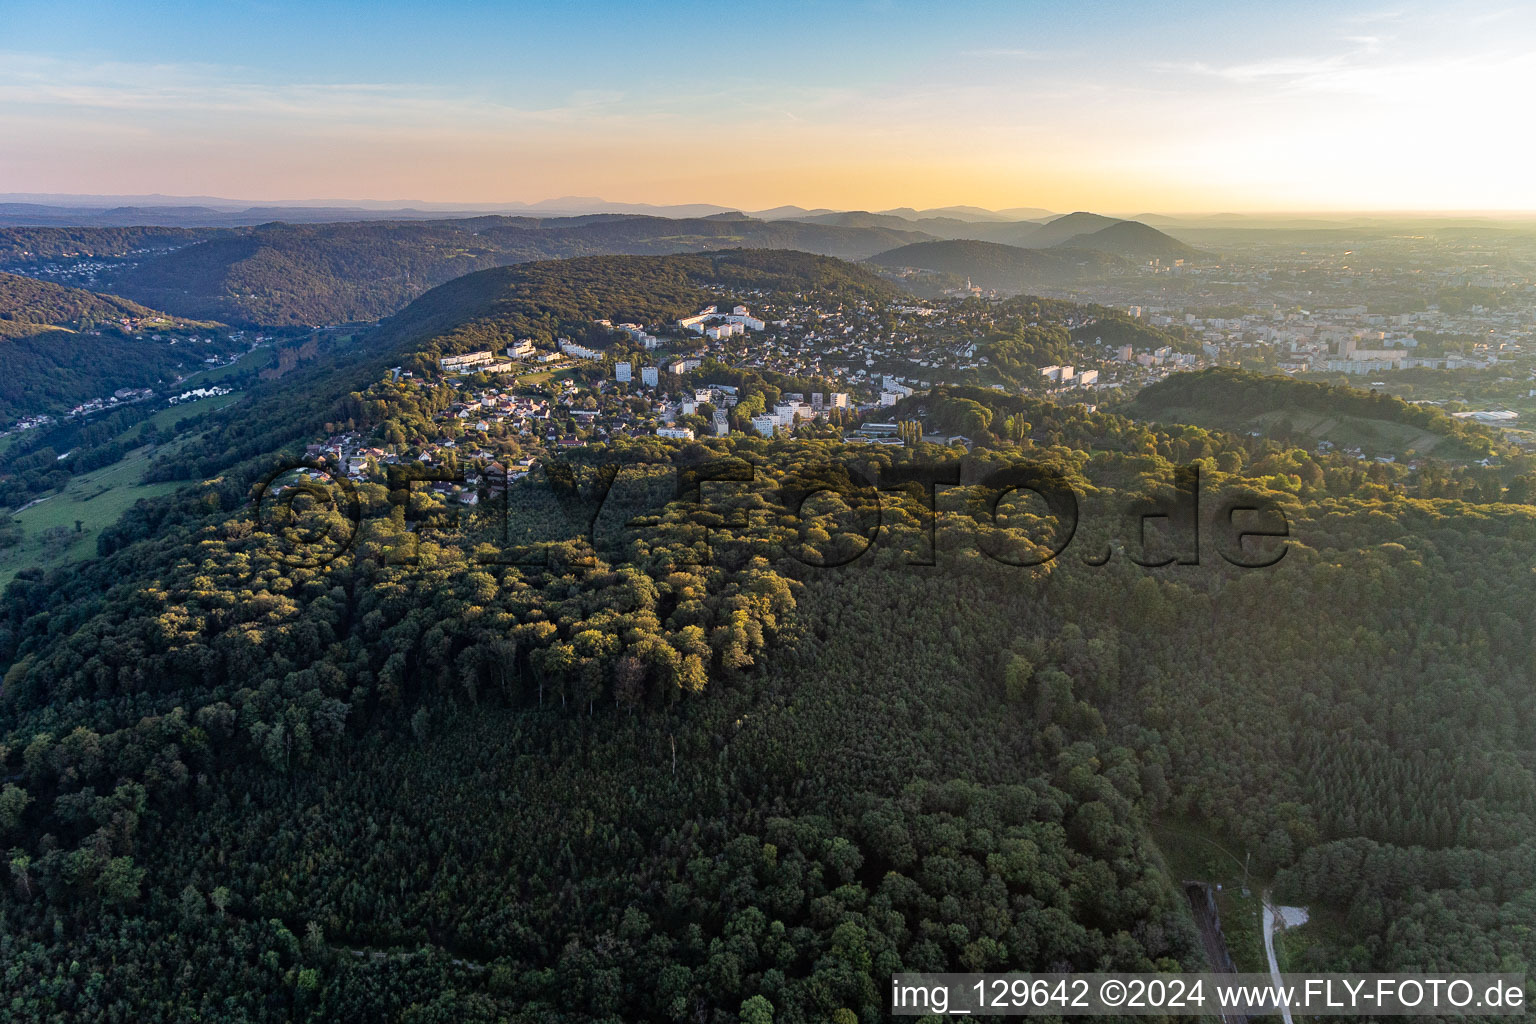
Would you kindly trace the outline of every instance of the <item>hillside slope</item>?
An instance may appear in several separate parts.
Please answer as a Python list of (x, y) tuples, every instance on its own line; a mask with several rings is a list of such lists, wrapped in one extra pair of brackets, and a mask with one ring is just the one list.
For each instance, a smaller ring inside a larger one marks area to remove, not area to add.
[(1008, 293), (1027, 292), (1041, 288), (1068, 286), (1125, 270), (1126, 262), (1109, 253), (1064, 249), (1030, 249), (979, 240), (950, 240), (914, 243), (870, 257), (867, 262), (890, 268), (913, 268), (969, 278), (976, 287)]
[(985, 286), (1014, 291), (1036, 283), (1068, 283), (1107, 267), (1093, 252), (1137, 260), (1187, 258), (1195, 251), (1150, 227), (1087, 213), (1070, 214), (1044, 224), (1031, 221), (970, 221), (950, 216), (924, 217), (915, 222), (894, 215), (859, 212), (807, 215), (802, 219), (765, 220), (730, 211), (691, 219), (631, 214), (593, 214), (573, 217), (485, 216), (446, 220), (373, 221), (320, 224), (269, 223), (253, 227), (182, 231), (166, 228), (0, 228), (0, 265), (34, 273), (33, 266), (90, 256), (99, 263), (84, 283), (178, 315), (248, 325), (318, 325), (382, 319), (436, 285), (477, 270), (523, 262), (593, 255), (656, 255), (732, 248), (797, 250), (857, 261), (917, 242), (967, 239), (1032, 249), (1060, 248), (1078, 251), (1058, 260), (1009, 258), (1020, 267)]
[(596, 318), (661, 323), (693, 312), (717, 295), (735, 289), (835, 296), (842, 300), (900, 298), (900, 291), (867, 269), (832, 258), (801, 252), (773, 250), (733, 250), (724, 252), (653, 257), (595, 256), (492, 268), (450, 281), (427, 293), (381, 325), (371, 341), (371, 348), (403, 354), (430, 338), (432, 351), (452, 352), (504, 343), (504, 339), (529, 336), (549, 341), (562, 334), (579, 334)]
[(1483, 427), (1457, 420), (1432, 407), (1412, 405), (1387, 394), (1225, 369), (1175, 374), (1141, 391), (1126, 410), (1140, 419), (1166, 423), (1174, 422), (1261, 436), (1313, 448), (1323, 441), (1341, 448), (1359, 448), (1369, 455), (1404, 457), (1432, 455), (1438, 459), (1468, 459), (1489, 454), (1493, 436)]
[(242, 406), (219, 419), (198, 447), (186, 446), (165, 473), (206, 476), (221, 472), (240, 460), (261, 456), (336, 418), (348, 395), (385, 376), (389, 367), (403, 363), (425, 370), (441, 354), (498, 346), (525, 335), (546, 340), (587, 330), (594, 319), (664, 321), (694, 311), (712, 296), (731, 295), (733, 289), (827, 295), (833, 302), (875, 298), (898, 299), (903, 293), (865, 268), (828, 257), (794, 251), (732, 250), (726, 252), (659, 256), (597, 256), (496, 267), (460, 277), (427, 292), (373, 330), (343, 359), (320, 361), (298, 374), (252, 389)]
[(1167, 262), (1180, 259), (1193, 260), (1208, 255), (1151, 226), (1136, 221), (1121, 221), (1098, 230), (1075, 236), (1059, 244), (1064, 247), (1102, 251), (1139, 261), (1161, 260)]
[[(89, 399), (108, 396), (120, 388), (151, 387), (199, 367), (207, 357), (226, 354), (229, 344), (216, 324), (173, 317), (130, 300), (12, 274), (0, 273), (0, 430), (19, 417), (61, 412)], [(194, 334), (201, 339), (196, 346), (176, 343)]]
[[(947, 217), (931, 217), (914, 221), (912, 227), (938, 239), (983, 241), (1029, 249), (1067, 248), (1107, 252), (1140, 262), (1151, 259), (1193, 259), (1205, 254), (1155, 228), (1141, 222), (1121, 220), (1081, 211), (1047, 221), (969, 221)], [(852, 225), (886, 224), (894, 218), (863, 213), (829, 215), (818, 219), (824, 222)]]
[(83, 327), (130, 318), (150, 318), (163, 315), (147, 307), (123, 298), (60, 285), (24, 276), (0, 272), (0, 336), (14, 336), (42, 326), (74, 326)]
[(219, 233), (213, 230), (199, 230), (169, 227), (0, 227), (0, 267), (14, 271), (33, 263), (84, 258), (99, 260), (118, 260), (155, 255), (204, 240)]
[(1056, 218), (1036, 227), (1026, 240), (1018, 243), (1032, 247), (1049, 247), (1065, 243), (1074, 238), (1099, 231), (1122, 222), (1117, 219), (1083, 211), (1079, 211)]

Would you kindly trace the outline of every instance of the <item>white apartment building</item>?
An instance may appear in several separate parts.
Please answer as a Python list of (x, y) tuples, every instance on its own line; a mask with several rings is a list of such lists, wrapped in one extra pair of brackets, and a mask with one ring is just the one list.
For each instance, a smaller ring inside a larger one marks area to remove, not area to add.
[(493, 353), (487, 350), (483, 350), (454, 356), (446, 356), (441, 359), (441, 364), (444, 370), (450, 372), (462, 372), (478, 366), (488, 365), (494, 361), (495, 357)]

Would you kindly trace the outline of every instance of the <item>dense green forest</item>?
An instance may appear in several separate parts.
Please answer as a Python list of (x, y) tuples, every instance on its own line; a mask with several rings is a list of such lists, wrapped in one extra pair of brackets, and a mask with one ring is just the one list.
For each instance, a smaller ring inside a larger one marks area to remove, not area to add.
[[(406, 448), (430, 436), (447, 389), (382, 368), (622, 310), (663, 314), (745, 286), (855, 300), (884, 286), (860, 271), (811, 256), (727, 254), (587, 260), (485, 271), (428, 293), (335, 364), (259, 387), (167, 475), (189, 481), (180, 494), (141, 505), (92, 561), (69, 571), (23, 573), (0, 597), (0, 842), (9, 852), (0, 912), (7, 1010), (14, 1020), (881, 1021), (888, 975), (897, 970), (1195, 970), (1204, 965), (1183, 897), (1150, 833), (1162, 821), (1198, 822), (1291, 899), (1338, 916), (1339, 939), (1310, 946), (1306, 967), (1525, 971), (1536, 957), (1536, 694), (1531, 671), (1536, 509), (1499, 490), (1469, 499), (1425, 496), (1410, 471), (1189, 425), (1162, 425), (980, 389), (946, 388), (902, 402), (892, 415), (973, 436), (971, 452), (739, 437), (678, 445), (632, 439), (566, 452), (495, 500), (458, 512), (404, 478), (294, 493), (290, 523), (254, 499), (304, 440), (335, 424)], [(1247, 570), (1218, 511), (1224, 496), (1285, 516), (1289, 538), (1277, 564)], [(1166, 508), (1179, 467), (1200, 470), (1199, 538), (1140, 528), (1148, 504)], [(1006, 484), (1021, 463), (1071, 486), (1079, 521), (1062, 553), (1063, 521)], [(1158, 564), (1193, 543), (1199, 564)]]
[(216, 234), (215, 230), (166, 227), (0, 227), (0, 265), (10, 266), (35, 262), (85, 257), (113, 260), (164, 252), (203, 240)]
[(34, 330), (40, 325), (71, 325), (87, 327), (128, 318), (147, 318), (161, 315), (146, 307), (118, 297), (59, 285), (20, 275), (0, 273), (0, 333), (14, 335)]

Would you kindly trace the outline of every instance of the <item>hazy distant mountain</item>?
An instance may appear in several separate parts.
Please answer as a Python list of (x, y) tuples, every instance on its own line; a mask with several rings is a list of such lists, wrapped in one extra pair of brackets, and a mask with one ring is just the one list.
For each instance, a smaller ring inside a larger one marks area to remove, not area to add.
[(992, 211), (977, 207), (962, 206), (919, 210), (909, 207), (896, 208), (880, 211), (882, 215), (897, 217), (913, 222), (926, 218), (944, 218), (968, 222), (997, 220), (1004, 219)]
[[(254, 225), (268, 222), (313, 223), (390, 219), (428, 220), (496, 214), (524, 214), (540, 217), (562, 217), (601, 214), (628, 214), (689, 218), (735, 212), (732, 208), (708, 203), (668, 205), (613, 202), (598, 197), (568, 196), (534, 202), (450, 203), (411, 200), (298, 200), (271, 202), (200, 196), (182, 197), (158, 195), (109, 196), (66, 194), (0, 193), (0, 226), (182, 226), (213, 227)], [(1052, 216), (1051, 211), (1038, 208), (1015, 208), (999, 211), (964, 205), (919, 210), (908, 206), (875, 213), (913, 223), (934, 219), (964, 223), (1004, 223), (1039, 220)], [(748, 213), (759, 220), (806, 219), (856, 212), (788, 205)]]
[(1036, 227), (1028, 237), (1028, 241), (1019, 243), (1034, 248), (1043, 248), (1059, 244), (1082, 235), (1092, 233), (1122, 222), (1115, 218), (1079, 211), (1056, 218)]
[[(198, 206), (213, 209), (242, 209), (257, 204), (250, 201), (232, 200), (206, 196), (167, 196), (160, 194), (114, 195), (47, 193), (0, 193), (0, 204), (17, 204), (99, 209), (127, 206), (156, 207), (171, 206)], [(365, 204), (359, 203), (339, 204), (333, 201), (319, 204), (329, 206), (360, 206)], [(318, 205), (314, 202), (297, 201), (287, 205)], [(403, 202), (389, 205), (417, 205)]]
[(686, 218), (737, 213), (729, 208), (710, 205), (659, 207), (631, 204), (556, 200), (538, 204), (514, 204), (485, 208), (450, 209), (407, 207), (390, 208), (295, 205), (286, 206), (256, 205), (238, 209), (193, 205), (180, 206), (164, 205), (105, 207), (19, 203), (0, 203), (0, 226), (148, 226), (227, 227), (252, 226), (274, 222), (297, 223), (329, 223), (388, 220), (437, 220), (475, 217), (499, 213), (524, 213), (542, 218), (604, 214), (611, 215), (661, 215)]
[(1120, 223), (1118, 219), (1091, 213), (1081, 212), (1055, 218), (1044, 223), (1034, 220), (963, 220), (953, 217), (925, 217), (912, 222), (912, 226), (927, 234), (946, 239), (972, 239), (1025, 248), (1047, 248), (1067, 242), (1071, 239)]
[(880, 227), (897, 230), (913, 230), (917, 228), (916, 222), (906, 217), (889, 213), (873, 213), (865, 211), (850, 211), (798, 216), (793, 219), (802, 223), (813, 223), (826, 224), (844, 227)]
[(1028, 248), (1031, 240), (1040, 229), (1040, 223), (1032, 221), (981, 222), (969, 222), (948, 218), (925, 218), (914, 224), (918, 229), (938, 237), (954, 239), (975, 239)]
[(867, 227), (881, 226), (896, 229), (916, 229), (927, 235), (942, 239), (974, 239), (1012, 245), (1029, 246), (1041, 227), (1039, 222), (968, 219), (952, 216), (921, 216), (915, 219), (889, 211), (878, 213), (858, 211), (825, 214), (795, 218), (802, 222)]
[(969, 278), (977, 287), (1011, 293), (1027, 292), (1042, 288), (1069, 286), (1127, 269), (1126, 260), (1105, 252), (1063, 249), (1030, 249), (977, 240), (945, 240), (914, 243), (869, 258), (868, 262), (891, 269), (913, 268)]
[(999, 217), (1010, 220), (1045, 220), (1059, 215), (1052, 211), (1041, 208), (1032, 208), (1023, 207), (1019, 208), (1012, 208), (996, 211)]
[(791, 205), (786, 205), (764, 210), (752, 211), (751, 215), (760, 220), (802, 219), (809, 217), (832, 214), (839, 212), (825, 208), (807, 209)]
[(1181, 259), (1192, 260), (1202, 257), (1206, 254), (1148, 225), (1134, 221), (1121, 221), (1095, 231), (1077, 235), (1059, 244), (1063, 247), (1107, 252), (1133, 260), (1144, 261), (1156, 259), (1165, 261)]
[(879, 212), (915, 221), (941, 219), (975, 223), (996, 222), (1011, 222), (1049, 218), (1054, 215), (1051, 211), (1041, 208), (1013, 208), (995, 211), (973, 206), (962, 205), (920, 210), (908, 207), (890, 209)]
[(127, 206), (103, 208), (12, 203), (0, 203), (0, 226), (113, 227), (149, 226), (194, 227), (229, 227), (252, 226), (278, 221), (289, 223), (327, 223), (387, 220), (426, 220), (478, 216), (475, 212), (448, 213), (410, 208), (373, 210), (351, 207), (285, 207), (261, 206), (242, 209), (219, 209), (203, 206)]
[(466, 204), (466, 209), (502, 212), (525, 212), (541, 216), (567, 216), (591, 213), (622, 213), (680, 218), (696, 218), (715, 214), (740, 212), (730, 207), (711, 204), (658, 205), (654, 204), (610, 202), (597, 197), (563, 197), (531, 203)]

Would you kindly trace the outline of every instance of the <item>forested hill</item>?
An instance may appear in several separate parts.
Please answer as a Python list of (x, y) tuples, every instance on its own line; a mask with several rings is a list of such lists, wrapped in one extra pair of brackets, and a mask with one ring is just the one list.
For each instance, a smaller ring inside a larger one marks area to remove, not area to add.
[(0, 266), (13, 267), (31, 263), (82, 258), (117, 259), (161, 253), (204, 240), (217, 234), (215, 230), (157, 227), (0, 227)]
[[(486, 217), (432, 222), (380, 222), (315, 225), (274, 224), (204, 233), (206, 240), (129, 260), (103, 272), (99, 286), (179, 314), (241, 324), (310, 325), (384, 318), (434, 286), (475, 270), (528, 261), (601, 254), (659, 254), (716, 250), (730, 247), (802, 250), (857, 259), (927, 235), (879, 227), (857, 228), (723, 216), (691, 219), (606, 215), (571, 218)], [(26, 246), (48, 248), (45, 229), (26, 229)], [(90, 235), (84, 229), (59, 229), (78, 239)]]
[[(150, 387), (199, 367), (207, 357), (227, 355), (226, 339), (212, 340), (218, 325), (174, 317), (122, 298), (0, 272), (0, 430), (21, 416), (58, 413), (89, 399), (108, 396), (120, 388)], [(207, 344), (177, 346), (176, 342), (196, 334)]]
[(903, 293), (865, 268), (830, 257), (784, 250), (734, 250), (707, 254), (652, 257), (598, 256), (496, 268), (459, 278), (427, 293), (380, 327), (379, 344), (394, 345), (432, 337), (431, 351), (457, 351), (507, 343), (524, 335), (551, 342), (560, 334), (584, 335), (594, 318), (651, 323), (666, 322), (689, 314), (722, 295), (747, 300), (756, 293), (797, 295), (834, 304), (897, 300)]
[[(1109, 415), (1000, 395), (1017, 429), (970, 457), (973, 475), (1022, 459), (1052, 465), (1095, 501), (1085, 518), (1137, 505), (1187, 461), (1201, 460), (1208, 482), (1283, 503), (1295, 541), (1278, 567), (1139, 568), (1121, 556), (1096, 569), (1074, 551), (1048, 571), (1013, 567), (981, 552), (1029, 553), (1038, 523), (996, 525), (958, 490), (937, 519), (901, 490), (880, 498), (885, 536), (844, 570), (816, 569), (866, 546), (849, 526), (875, 514), (873, 494), (845, 486), (815, 513), (795, 501), (834, 464), (880, 473), (944, 455), (739, 437), (683, 447), (629, 440), (571, 456), (575, 480), (622, 473), (607, 531), (588, 535), (532, 478), (505, 508), (575, 525), (534, 560), (500, 564), (485, 541), (501, 510), (459, 518), (429, 493), (358, 486), (365, 532), (336, 560), (294, 565), (288, 543), (215, 479), (142, 518), (149, 533), (101, 562), (13, 584), (0, 599), (0, 821), (12, 882), (0, 889), (8, 1007), (16, 1021), (110, 1021), (134, 1013), (175, 1020), (700, 1021), (868, 1022), (885, 1019), (884, 987), (894, 971), (1192, 970), (1204, 967), (1178, 881), (1151, 838), (1154, 823), (1201, 829), (1334, 928), (1297, 955), (1304, 970), (1523, 970), (1536, 954), (1528, 923), (1536, 898), (1536, 781), (1523, 751), (1536, 716), (1529, 660), (1531, 509), (1408, 501), (1338, 465), (1300, 494), (1277, 488), (1305, 453), (1248, 448), (1191, 427), (1155, 430)], [(382, 381), (357, 398), (358, 428), (378, 442), (417, 435), (446, 400), (430, 384)], [(753, 480), (693, 501), (675, 487), (680, 469), (752, 464)], [(1089, 524), (1081, 552), (1100, 552), (1106, 533)]]
[(1094, 231), (1074, 236), (1059, 244), (1063, 247), (1100, 251), (1142, 262), (1156, 260), (1167, 262), (1205, 258), (1207, 254), (1148, 225), (1135, 221), (1122, 221)]
[[(560, 453), (529, 441), (544, 466), (472, 506), (380, 471), (328, 493), (292, 476), (287, 521), (261, 501), (280, 448), (343, 430), (412, 464), (428, 453), (447, 470), (490, 472), (472, 443), (445, 454), (462, 390), (429, 375), (392, 379), (388, 361), (624, 311), (658, 316), (747, 289), (808, 292), (849, 304), (887, 287), (861, 270), (807, 254), (733, 253), (600, 258), (483, 271), (429, 293), (334, 361), (259, 387), (174, 470), (186, 490), (136, 507), (84, 564), (22, 574), (0, 594), (0, 913), (1, 1001), (16, 1022), (231, 1021), (569, 1022), (634, 1020), (878, 1024), (895, 971), (1197, 970), (1206, 966), (1165, 836), (1189, 832), (1329, 925), (1291, 953), (1294, 971), (1527, 970), (1536, 959), (1536, 765), (1530, 566), (1536, 563), (1536, 510), (1503, 491), (1463, 502), (1409, 494), (1407, 470), (1179, 424), (1158, 425), (986, 389), (934, 389), (887, 412), (974, 437), (972, 451), (737, 436), (682, 443), (628, 437)], [(1204, 526), (1148, 540), (1140, 514), (1188, 466), (1199, 466), (1206, 508), (1229, 492), (1287, 523), (1280, 561), (1261, 567)], [(1062, 525), (973, 483), (1022, 465), (1050, 469), (1077, 494), (1081, 526), (1057, 559), (1039, 564)], [(1040, 345), (1062, 343), (1066, 303), (1039, 304)], [(1165, 565), (1137, 544), (1184, 543), (1192, 532), (1200, 559)], [(937, 464), (966, 483), (929, 495), (913, 484)]]
[(143, 319), (159, 316), (154, 310), (123, 298), (64, 286), (28, 277), (0, 272), (0, 337), (32, 333), (49, 326), (91, 327), (101, 323), (118, 322), (125, 318)]
[(1321, 442), (1343, 448), (1359, 448), (1371, 455), (1432, 455), (1438, 458), (1466, 459), (1484, 457), (1494, 449), (1494, 437), (1488, 429), (1452, 417), (1432, 406), (1411, 404), (1386, 393), (1222, 368), (1173, 375), (1140, 391), (1127, 410), (1137, 417), (1164, 422), (1180, 422), (1271, 437), (1278, 440), (1314, 446)]
[(1115, 218), (1083, 211), (1079, 211), (1055, 218), (1033, 228), (1026, 240), (1020, 243), (1036, 247), (1042, 247), (1063, 244), (1076, 237), (1096, 232), (1122, 222)]
[(109, 280), (108, 286), (146, 302), (157, 303), (185, 315), (210, 316), (230, 322), (281, 325), (317, 325), (376, 319), (394, 312), (411, 299), (448, 279), (502, 262), (541, 256), (534, 246), (515, 250), (482, 239), (461, 227), (436, 224), (370, 223), (366, 224), (301, 225), (271, 224), (248, 231), (225, 231), (208, 240), (133, 265)]
[(1086, 250), (1062, 249), (1031, 249), (985, 241), (953, 240), (917, 242), (872, 256), (867, 262), (893, 269), (908, 267), (966, 277), (977, 287), (1008, 293), (1028, 293), (1036, 289), (1068, 286), (1129, 269), (1127, 261), (1110, 254)]
[[(1027, 293), (1037, 289), (1069, 287), (1131, 271), (1134, 265), (1154, 260), (1198, 259), (1207, 255), (1142, 222), (1119, 220), (1078, 212), (1045, 224), (981, 225), (969, 235), (949, 240), (916, 242), (871, 256), (869, 262), (889, 268), (912, 268), (969, 278), (978, 287), (1012, 294)], [(988, 237), (979, 229), (990, 228), (993, 235), (1006, 226), (1011, 232), (996, 240), (975, 240)]]
[[(935, 239), (918, 225), (902, 228), (885, 219), (840, 222), (764, 221), (736, 213), (681, 219), (625, 214), (554, 218), (492, 216), (432, 221), (385, 221), (314, 224), (270, 223), (248, 228), (206, 229), (144, 228), (0, 228), (0, 266), (24, 270), (88, 256), (100, 261), (90, 285), (183, 316), (247, 325), (317, 325), (385, 318), (434, 286), (476, 270), (522, 262), (606, 254), (642, 255), (710, 251), (731, 248), (801, 250), (855, 261)], [(1146, 225), (1075, 213), (1052, 222), (961, 226), (972, 237), (997, 238), (989, 243), (960, 240), (909, 252), (910, 266), (968, 274), (1004, 291), (1069, 284), (1124, 266), (1122, 260), (1189, 255), (1194, 251)], [(996, 241), (1043, 251), (1040, 256), (1023, 256)]]

